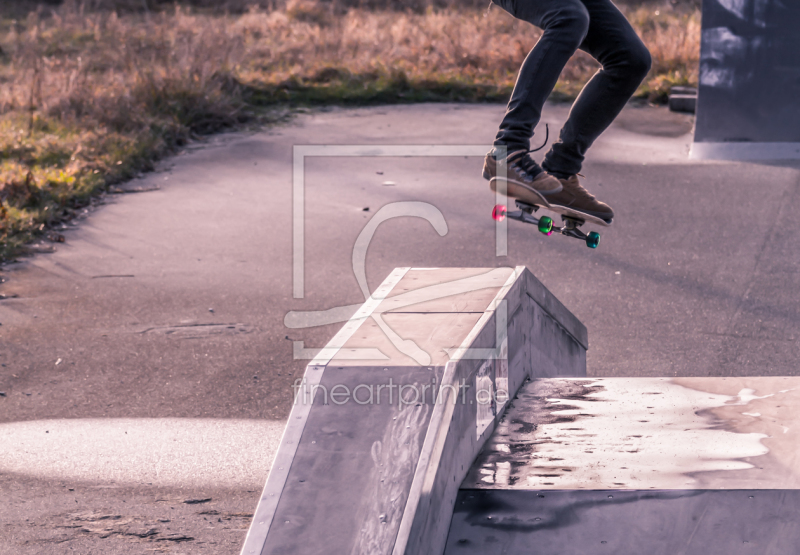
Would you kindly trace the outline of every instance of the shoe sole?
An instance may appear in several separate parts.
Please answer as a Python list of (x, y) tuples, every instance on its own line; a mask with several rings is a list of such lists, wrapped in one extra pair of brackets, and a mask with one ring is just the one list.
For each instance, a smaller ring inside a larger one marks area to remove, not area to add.
[[(550, 204), (541, 193), (529, 186), (524, 185), (512, 180), (506, 180), (507, 186), (506, 196), (510, 198), (515, 198), (526, 203), (544, 208), (559, 215), (592, 223), (600, 226), (607, 227), (611, 225), (613, 218), (607, 220), (599, 216), (572, 208), (560, 205)], [(489, 179), (491, 190), (496, 192), (498, 179), (496, 176)]]
[(581, 211), (576, 209), (554, 204), (546, 207), (553, 212), (569, 218), (582, 220), (602, 226), (607, 227), (611, 225), (613, 221), (613, 217), (607, 220), (599, 216), (586, 212)]

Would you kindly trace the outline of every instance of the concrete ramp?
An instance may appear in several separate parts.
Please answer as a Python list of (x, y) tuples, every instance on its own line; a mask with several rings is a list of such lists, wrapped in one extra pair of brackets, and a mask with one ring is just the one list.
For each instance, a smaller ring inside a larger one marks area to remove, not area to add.
[(795, 555), (800, 543), (800, 378), (796, 377), (654, 379), (650, 378), (546, 379), (530, 381), (519, 392), (461, 486), (445, 551), (449, 555), (497, 553), (562, 555), (573, 554)]
[(530, 377), (585, 376), (587, 333), (584, 327), (525, 267), (488, 269), (396, 269), (308, 367), (303, 382), (297, 384), (295, 404), (242, 550), (242, 554), (442, 554), (460, 484), (516, 391)]

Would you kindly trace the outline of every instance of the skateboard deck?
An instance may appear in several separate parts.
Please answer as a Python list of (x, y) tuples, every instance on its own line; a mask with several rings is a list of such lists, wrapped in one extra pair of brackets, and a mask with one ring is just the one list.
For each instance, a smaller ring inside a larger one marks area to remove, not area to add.
[[(501, 221), (506, 217), (530, 224), (536, 225), (540, 232), (547, 235), (557, 232), (567, 236), (584, 240), (589, 248), (595, 248), (599, 245), (600, 234), (593, 231), (586, 234), (579, 227), (587, 223), (608, 228), (611, 224), (597, 217), (566, 207), (550, 204), (543, 196), (533, 189), (522, 187), (507, 181), (507, 192), (516, 197), (515, 201), (518, 211), (510, 212), (505, 205), (495, 205), (492, 215), (495, 220)], [(538, 218), (532, 215), (541, 208), (560, 215), (563, 225), (559, 227), (554, 225), (552, 218), (544, 215)], [(490, 182), (491, 189), (496, 191), (497, 178), (493, 178)]]

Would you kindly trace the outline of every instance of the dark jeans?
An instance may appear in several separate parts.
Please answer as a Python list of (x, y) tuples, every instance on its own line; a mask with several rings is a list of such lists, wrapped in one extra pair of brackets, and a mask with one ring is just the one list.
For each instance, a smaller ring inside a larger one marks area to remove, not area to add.
[(492, 0), (512, 15), (543, 29), (543, 34), (522, 64), (507, 110), (496, 137), (494, 145), (506, 145), (509, 153), (520, 148), (529, 150), (533, 130), (540, 120), (542, 107), (555, 86), (561, 71), (578, 47), (592, 56), (603, 66), (586, 85), (572, 106), (568, 119), (561, 131), (559, 141), (553, 144), (542, 165), (544, 169), (561, 177), (579, 172), (587, 150), (616, 117), (633, 94), (650, 69), (651, 61), (650, 54), (626, 19), (610, 0)]

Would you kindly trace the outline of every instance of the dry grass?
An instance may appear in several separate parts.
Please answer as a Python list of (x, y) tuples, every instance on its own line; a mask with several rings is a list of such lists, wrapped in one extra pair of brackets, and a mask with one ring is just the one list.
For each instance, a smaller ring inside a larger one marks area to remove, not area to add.
[[(265, 118), (265, 108), (298, 104), (400, 102), (427, 100), (506, 100), (521, 61), (538, 38), (539, 31), (499, 10), (429, 10), (421, 12), (342, 10), (336, 4), (291, 0), (282, 9), (255, 9), (239, 14), (191, 12), (184, 8), (119, 15), (109, 10), (90, 11), (71, 3), (54, 10), (32, 12), (22, 21), (3, 20), (0, 35), (0, 259), (13, 255), (23, 243), (72, 217), (96, 192), (149, 168), (153, 161), (194, 136)], [(695, 83), (699, 43), (699, 14), (695, 8), (655, 13), (653, 7), (640, 7), (627, 13), (654, 55), (654, 69), (639, 93), (658, 100), (672, 84)], [(587, 55), (578, 55), (569, 63), (555, 91), (557, 97), (572, 98), (598, 67)]]

